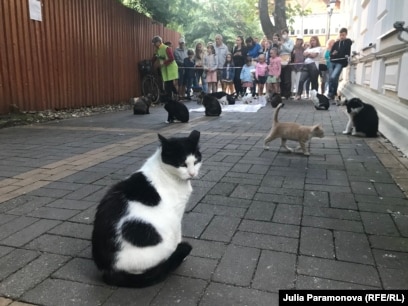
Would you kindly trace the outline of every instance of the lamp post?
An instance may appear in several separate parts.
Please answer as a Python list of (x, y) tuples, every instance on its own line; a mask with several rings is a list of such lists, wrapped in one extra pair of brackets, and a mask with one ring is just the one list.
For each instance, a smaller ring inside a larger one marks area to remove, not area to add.
[(326, 39), (326, 44), (328, 40), (329, 40), (330, 36), (331, 18), (333, 11), (334, 8), (336, 3), (336, 0), (330, 0), (328, 4), (327, 3), (328, 20), (328, 27)]

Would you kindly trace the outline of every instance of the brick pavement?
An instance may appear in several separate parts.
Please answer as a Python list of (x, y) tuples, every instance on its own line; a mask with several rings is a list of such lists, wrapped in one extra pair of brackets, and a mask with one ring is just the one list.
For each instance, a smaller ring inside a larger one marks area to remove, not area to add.
[[(0, 130), (0, 305), (232, 305), (277, 305), (278, 289), (408, 289), (408, 200), (401, 188), (408, 190), (408, 162), (386, 139), (363, 139), (341, 135), (347, 120), (343, 107), (332, 106), (329, 111), (315, 111), (310, 102), (289, 101), (281, 111), (280, 120), (309, 124), (323, 122), (326, 138), (311, 140), (311, 157), (278, 151), (279, 139), (271, 143), (271, 150), (263, 151), (263, 139), (270, 128), (273, 110), (268, 106), (255, 113), (225, 113), (219, 118), (207, 118), (201, 113), (191, 113), (190, 124), (163, 124), (166, 115), (161, 107), (152, 108), (152, 115), (135, 116), (129, 111)], [(183, 235), (193, 246), (192, 253), (178, 270), (166, 281), (153, 287), (139, 290), (111, 287), (103, 284), (91, 259), (90, 238), (95, 207), (109, 186), (138, 169), (144, 161), (158, 147), (157, 134), (180, 136), (189, 133), (193, 129), (200, 130), (203, 165), (199, 179), (193, 181), (194, 190), (183, 221)], [(197, 107), (193, 102), (187, 102), (188, 107)]]

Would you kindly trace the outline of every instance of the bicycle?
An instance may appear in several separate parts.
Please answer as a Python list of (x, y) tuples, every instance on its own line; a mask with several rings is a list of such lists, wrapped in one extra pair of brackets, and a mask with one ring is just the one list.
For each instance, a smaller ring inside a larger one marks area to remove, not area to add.
[(142, 92), (145, 97), (149, 94), (150, 94), (152, 98), (152, 103), (155, 104), (158, 102), (160, 97), (161, 91), (158, 81), (155, 74), (154, 73), (152, 67), (152, 62), (149, 60), (144, 60), (139, 64), (139, 68), (143, 77), (142, 82)]

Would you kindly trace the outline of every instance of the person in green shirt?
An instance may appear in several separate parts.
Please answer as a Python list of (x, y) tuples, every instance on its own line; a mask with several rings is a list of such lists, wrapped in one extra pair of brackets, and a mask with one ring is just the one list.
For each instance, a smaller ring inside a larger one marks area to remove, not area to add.
[(159, 64), (164, 85), (164, 89), (167, 96), (171, 98), (173, 93), (177, 101), (178, 99), (178, 67), (176, 62), (174, 56), (173, 52), (171, 48), (164, 44), (162, 39), (159, 35), (152, 38), (152, 43), (156, 49), (153, 58), (153, 62), (159, 61)]

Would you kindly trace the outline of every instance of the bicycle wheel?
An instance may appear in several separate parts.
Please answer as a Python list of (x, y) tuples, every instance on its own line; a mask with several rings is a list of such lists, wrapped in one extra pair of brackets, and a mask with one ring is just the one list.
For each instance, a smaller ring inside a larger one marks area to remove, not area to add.
[(151, 94), (152, 98), (152, 103), (157, 103), (160, 97), (160, 90), (158, 85), (154, 77), (150, 76), (146, 76), (143, 80), (142, 85), (142, 91), (144, 96)]

